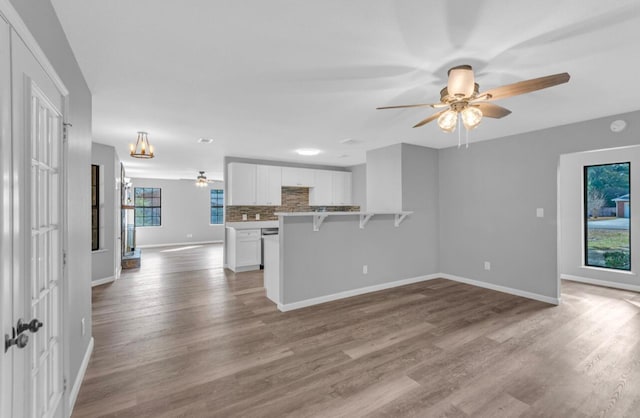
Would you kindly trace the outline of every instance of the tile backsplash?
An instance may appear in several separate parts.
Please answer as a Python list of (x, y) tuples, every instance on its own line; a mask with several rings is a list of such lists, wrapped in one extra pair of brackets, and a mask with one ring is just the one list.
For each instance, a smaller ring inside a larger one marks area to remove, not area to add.
[(277, 220), (276, 212), (307, 212), (316, 210), (322, 208), (329, 212), (337, 212), (341, 211), (348, 212), (356, 212), (360, 210), (360, 206), (309, 206), (309, 188), (299, 187), (282, 187), (282, 206), (225, 206), (225, 218), (226, 222), (242, 222), (242, 215), (247, 214), (247, 221), (255, 221), (256, 214), (260, 214), (260, 220)]

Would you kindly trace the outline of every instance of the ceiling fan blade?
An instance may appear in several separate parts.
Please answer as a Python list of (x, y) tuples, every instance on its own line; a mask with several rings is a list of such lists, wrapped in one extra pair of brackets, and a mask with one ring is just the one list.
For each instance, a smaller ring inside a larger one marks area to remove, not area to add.
[(506, 98), (531, 92), (551, 87), (568, 82), (570, 78), (570, 76), (567, 72), (558, 74), (532, 79), (503, 86), (481, 93), (480, 96), (484, 95), (488, 96), (483, 100), (494, 100)]
[(501, 118), (507, 116), (513, 112), (503, 107), (490, 103), (478, 103), (476, 104), (472, 104), (472, 106), (480, 109), (483, 115), (483, 116), (493, 118)]
[(424, 119), (414, 126), (412, 127), (415, 128), (420, 127), (436, 119), (442, 114), (448, 110), (449, 109), (445, 109), (445, 110), (440, 111)]
[(441, 103), (438, 103), (434, 104), (418, 104), (406, 105), (388, 106), (375, 108), (379, 110), (386, 109), (409, 108), (422, 107), (430, 107), (435, 108), (433, 107), (438, 107), (445, 104)]

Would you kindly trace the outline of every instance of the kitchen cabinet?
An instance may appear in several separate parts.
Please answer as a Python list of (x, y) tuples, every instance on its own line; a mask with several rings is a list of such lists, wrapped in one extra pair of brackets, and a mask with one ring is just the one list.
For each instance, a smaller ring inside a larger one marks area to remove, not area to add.
[(256, 191), (256, 204), (264, 206), (281, 206), (282, 168), (283, 167), (274, 166), (258, 165), (256, 172), (257, 176), (256, 180), (257, 184)]
[(291, 187), (313, 187), (315, 183), (315, 172), (317, 170), (301, 168), (289, 167), (282, 167), (282, 186)]
[(329, 206), (333, 204), (333, 172), (326, 170), (315, 170), (315, 174), (314, 187), (310, 189), (309, 196), (310, 206)]
[(227, 251), (227, 267), (233, 271), (238, 272), (255, 270), (259, 270), (261, 262), (261, 233), (260, 229), (238, 229), (226, 227), (227, 235), (226, 243)]
[(227, 205), (257, 205), (256, 195), (257, 187), (257, 167), (255, 164), (235, 163), (230, 163), (228, 166), (227, 193)]
[(344, 206), (352, 204), (352, 173), (348, 172), (332, 172), (332, 184), (333, 188), (332, 193), (332, 204), (338, 206)]

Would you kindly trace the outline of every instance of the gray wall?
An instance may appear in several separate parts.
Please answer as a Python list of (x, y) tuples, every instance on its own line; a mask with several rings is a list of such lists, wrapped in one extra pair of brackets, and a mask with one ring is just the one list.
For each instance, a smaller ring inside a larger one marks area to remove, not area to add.
[[(552, 297), (558, 297), (557, 280), (558, 272), (557, 219), (557, 177), (560, 154), (638, 144), (640, 136), (640, 111), (627, 114), (594, 120), (472, 144), (468, 149), (447, 148), (439, 151), (440, 263), (440, 270), (446, 273)], [(614, 135), (609, 128), (610, 121), (618, 118), (626, 119), (629, 125), (626, 131)], [(536, 218), (536, 208), (544, 208), (545, 218)], [(483, 261), (491, 261), (491, 271), (483, 270)]]
[[(135, 178), (131, 180), (133, 188), (138, 187), (161, 187), (162, 227), (137, 227), (136, 232), (136, 245), (139, 247), (200, 242), (224, 241), (224, 225), (210, 225), (210, 189), (223, 189), (225, 185), (221, 182), (212, 183), (208, 188), (195, 187), (195, 180), (176, 180)], [(186, 237), (189, 233), (193, 237)]]
[(91, 254), (90, 205), (91, 121), (91, 94), (52, 6), (49, 0), (10, 0), (13, 5), (47, 56), (70, 93), (68, 121), (73, 124), (68, 137), (68, 176), (67, 185), (70, 192), (67, 204), (68, 236), (67, 256), (69, 261), (67, 273), (69, 285), (67, 299), (70, 324), (68, 328), (70, 349), (69, 355), (70, 385), (74, 383), (91, 337), (91, 332), (81, 335), (81, 318), (85, 318), (87, 330), (91, 330)]
[(117, 273), (116, 266), (118, 264), (120, 239), (118, 239), (120, 235), (120, 186), (119, 182), (120, 174), (120, 161), (114, 147), (97, 143), (92, 143), (92, 164), (100, 165), (103, 171), (100, 187), (103, 199), (100, 203), (100, 222), (101, 226), (100, 237), (100, 250), (92, 252), (92, 280), (97, 280), (115, 277)]
[(378, 149), (367, 151), (366, 158), (366, 198), (367, 204), (366, 206), (369, 211), (402, 211), (402, 171), (401, 167), (402, 163), (402, 144), (396, 144), (390, 146)]
[[(359, 229), (359, 216), (328, 216), (317, 233), (312, 230), (312, 217), (284, 217), (281, 250), (284, 256), (282, 274), (284, 283), (282, 300), (285, 304), (353, 289), (422, 276), (439, 272), (438, 257), (438, 210), (437, 201), (438, 171), (437, 150), (405, 144), (399, 146), (387, 147), (382, 149), (400, 170), (404, 209), (413, 212), (399, 227), (395, 228), (393, 215), (378, 215), (373, 217), (364, 229)], [(362, 274), (362, 265), (368, 265), (368, 274)], [(367, 166), (367, 182), (370, 170)], [(377, 157), (384, 158), (380, 153), (376, 153)]]
[(360, 206), (360, 211), (366, 211), (366, 186), (367, 182), (366, 175), (366, 164), (361, 164), (349, 168), (352, 173), (352, 204), (355, 206)]

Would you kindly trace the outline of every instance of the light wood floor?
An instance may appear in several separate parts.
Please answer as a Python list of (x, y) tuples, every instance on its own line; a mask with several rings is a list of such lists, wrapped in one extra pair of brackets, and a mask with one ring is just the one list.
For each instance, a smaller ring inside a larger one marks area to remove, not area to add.
[(234, 274), (222, 271), (221, 245), (210, 245), (178, 251), (144, 250), (141, 271), (125, 273), (119, 281), (93, 289), (93, 316), (95, 349), (75, 407), (74, 417), (280, 417), (284, 416), (461, 417), (525, 417), (640, 416), (640, 294), (567, 282), (563, 286), (563, 304), (559, 307), (446, 280), (434, 280), (281, 314), (264, 296), (261, 273)]

